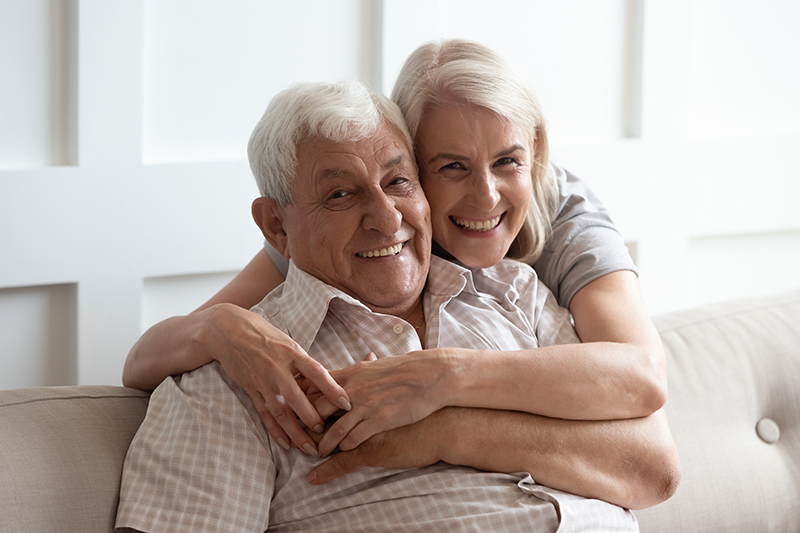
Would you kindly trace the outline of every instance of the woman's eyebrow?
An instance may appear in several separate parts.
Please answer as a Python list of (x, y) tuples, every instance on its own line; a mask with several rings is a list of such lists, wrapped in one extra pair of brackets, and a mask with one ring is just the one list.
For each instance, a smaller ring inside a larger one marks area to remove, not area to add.
[(448, 153), (438, 153), (429, 159), (428, 163), (431, 164), (438, 160), (443, 159), (459, 161), (463, 161), (468, 159), (466, 156)]
[(494, 158), (507, 156), (512, 154), (520, 150), (527, 151), (524, 145), (519, 144), (515, 144), (500, 152), (494, 156)]

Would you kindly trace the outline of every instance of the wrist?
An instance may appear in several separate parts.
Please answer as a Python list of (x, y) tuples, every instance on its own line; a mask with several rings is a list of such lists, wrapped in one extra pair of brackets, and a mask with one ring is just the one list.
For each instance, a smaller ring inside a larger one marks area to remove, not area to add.
[(192, 353), (197, 354), (203, 358), (200, 364), (206, 364), (216, 360), (222, 361), (222, 357), (227, 351), (220, 348), (220, 343), (227, 345), (226, 335), (227, 325), (230, 321), (231, 309), (228, 307), (237, 307), (232, 304), (220, 303), (194, 313), (196, 320), (192, 321), (190, 337), (193, 347)]
[(428, 432), (432, 435), (432, 441), (431, 445), (436, 452), (436, 456), (439, 460), (450, 464), (457, 465), (464, 464), (461, 456), (459, 452), (459, 448), (464, 439), (463, 433), (458, 430), (460, 420), (463, 409), (455, 407), (444, 407), (431, 415), (429, 418), (435, 427), (435, 431)]
[(449, 406), (457, 406), (462, 407), (471, 406), (474, 400), (471, 396), (471, 391), (474, 381), (474, 375), (475, 351), (464, 349), (442, 349), (442, 357), (440, 357), (439, 380), (439, 387), (442, 407)]

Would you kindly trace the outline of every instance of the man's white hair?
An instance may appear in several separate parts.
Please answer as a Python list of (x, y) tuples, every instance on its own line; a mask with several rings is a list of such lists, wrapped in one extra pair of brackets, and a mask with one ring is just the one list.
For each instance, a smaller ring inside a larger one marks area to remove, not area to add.
[(297, 162), (296, 150), (299, 143), (314, 136), (337, 142), (354, 142), (368, 137), (376, 133), (385, 120), (394, 126), (403, 139), (413, 161), (413, 145), (402, 114), (396, 104), (383, 95), (374, 92), (358, 81), (343, 81), (332, 83), (302, 83), (293, 85), (274, 96), (251, 135), (248, 145), (248, 156), (251, 168), (262, 196), (269, 197), (284, 206), (293, 203), (293, 183), (296, 176)]

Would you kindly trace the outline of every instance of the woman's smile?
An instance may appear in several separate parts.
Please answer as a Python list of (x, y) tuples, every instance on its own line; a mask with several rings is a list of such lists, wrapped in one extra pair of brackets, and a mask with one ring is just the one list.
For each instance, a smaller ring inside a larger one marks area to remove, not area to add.
[(468, 232), (475, 232), (484, 233), (495, 229), (501, 222), (503, 215), (500, 215), (489, 219), (481, 220), (476, 220), (466, 219), (454, 216), (450, 216), (450, 220), (459, 228)]

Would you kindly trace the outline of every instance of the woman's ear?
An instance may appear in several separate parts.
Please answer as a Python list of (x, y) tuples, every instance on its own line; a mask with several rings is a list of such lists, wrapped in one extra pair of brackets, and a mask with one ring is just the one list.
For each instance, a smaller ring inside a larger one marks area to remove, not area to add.
[(279, 252), (284, 258), (289, 259), (288, 241), (284, 226), (285, 214), (284, 208), (273, 199), (265, 197), (258, 197), (253, 201), (251, 210), (254, 220), (261, 230), (264, 236), (273, 248)]

